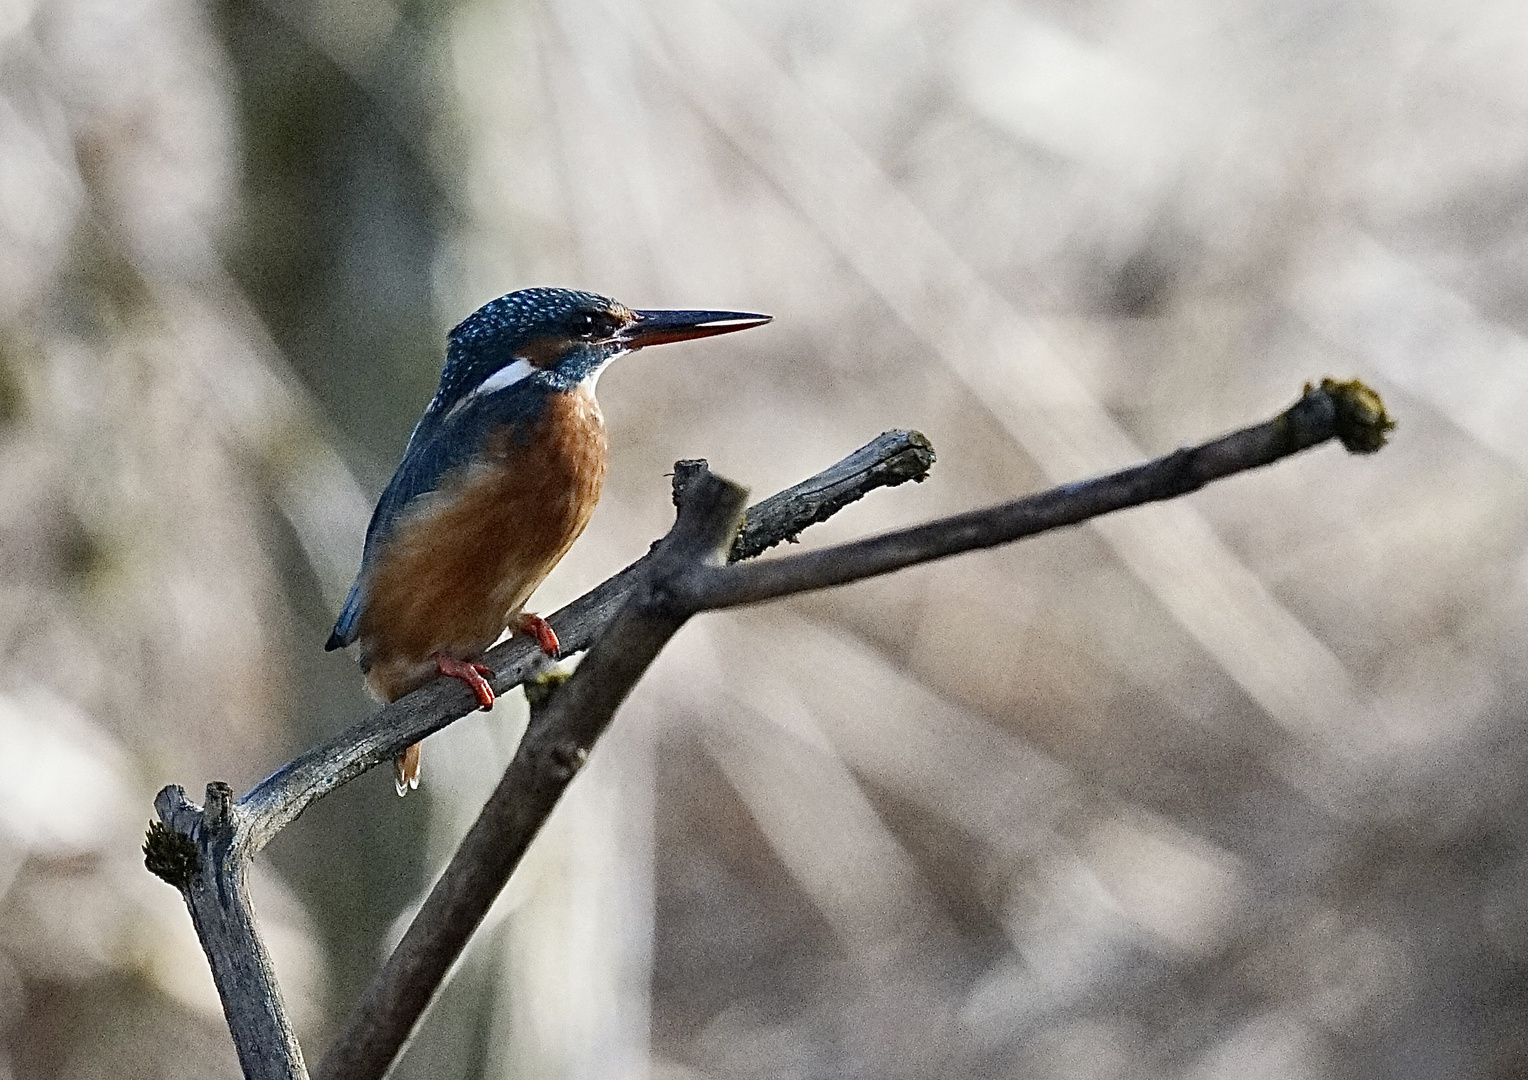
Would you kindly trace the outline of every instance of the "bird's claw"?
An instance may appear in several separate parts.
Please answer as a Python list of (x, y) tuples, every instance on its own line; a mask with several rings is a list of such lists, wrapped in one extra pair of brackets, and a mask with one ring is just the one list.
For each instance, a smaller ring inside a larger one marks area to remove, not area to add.
[(522, 613), (517, 623), (517, 630), (534, 638), (543, 653), (555, 659), (560, 657), (560, 643), (554, 630), (546, 620), (538, 615), (530, 613)]
[(466, 683), (473, 692), (481, 709), (485, 711), (491, 709), (495, 701), (495, 695), (489, 680), (494, 674), (491, 668), (479, 662), (462, 661), (446, 656), (438, 656), (435, 662), (440, 675), (456, 678)]

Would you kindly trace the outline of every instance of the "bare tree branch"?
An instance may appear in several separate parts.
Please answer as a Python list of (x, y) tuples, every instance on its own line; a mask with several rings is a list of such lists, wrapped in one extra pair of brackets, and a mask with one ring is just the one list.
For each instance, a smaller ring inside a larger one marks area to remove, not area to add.
[[(476, 708), (448, 679), (427, 687), (378, 712), (277, 771), (235, 804), (227, 784), (209, 784), (207, 810), (192, 805), (178, 785), (164, 788), (155, 800), (161, 821), (152, 824), (144, 848), (147, 869), (182, 891), (212, 969), (245, 1075), (256, 1080), (286, 1080), (307, 1076), (244, 887), (248, 859), (314, 800), (390, 757), (405, 745), (443, 727)], [(752, 507), (729, 557), (756, 553), (785, 540), (879, 487), (923, 479), (935, 459), (931, 445), (916, 431), (889, 431), (825, 471)], [(612, 623), (628, 593), (643, 577), (657, 555), (652, 552), (552, 616), (551, 620), (569, 649), (584, 649)], [(500, 693), (520, 683), (541, 664), (535, 647), (514, 638), (489, 654)], [(682, 489), (704, 463), (682, 463), (676, 475), (676, 502)]]
[(226, 784), (215, 782), (207, 786), (205, 809), (192, 804), (178, 785), (164, 788), (154, 801), (163, 825), (150, 831), (144, 854), (149, 868), (181, 890), (209, 963), (246, 1080), (308, 1080), (301, 1050), (285, 1014), (271, 962), (257, 930), (246, 887), (247, 859), (236, 842), (241, 830), (240, 813)]
[[(442, 678), (367, 717), (279, 769), (239, 800), (249, 827), (240, 841), (253, 855), (312, 802), (378, 764), (390, 761), (399, 751), (475, 710), (476, 702), (459, 681)], [(751, 507), (730, 558), (749, 558), (779, 543), (793, 539), (805, 528), (828, 517), (877, 488), (924, 479), (935, 460), (929, 440), (916, 431), (896, 430), (887, 432), (824, 471)], [(652, 557), (650, 553), (548, 618), (568, 654), (586, 649), (613, 619), (632, 584)], [(493, 689), (501, 695), (531, 677), (543, 662), (536, 645), (516, 636), (490, 651), (484, 659), (494, 669)], [(696, 463), (676, 465), (676, 498)]]
[[(751, 509), (747, 527), (737, 530), (743, 491), (706, 473), (703, 463), (679, 463), (674, 481), (681, 514), (669, 536), (648, 555), (551, 617), (570, 652), (595, 646), (568, 684), (538, 710), (504, 778), (398, 948), (362, 998), (321, 1071), (329, 1079), (381, 1076), (600, 733), (667, 639), (693, 614), (838, 585), (973, 549), (993, 546), (1125, 508), (1186, 494), (1211, 481), (1266, 464), (1336, 437), (1355, 453), (1378, 450), (1392, 425), (1378, 396), (1359, 383), (1325, 380), (1273, 420), (1111, 475), (877, 537), (769, 562), (723, 566), (722, 551), (737, 559), (787, 539), (876, 487), (922, 478), (933, 459), (931, 447), (917, 433), (891, 432), (822, 474)], [(162, 824), (151, 828), (145, 852), (148, 867), (182, 890), (209, 958), (247, 1077), (262, 1079), (306, 1076), (243, 887), (245, 861), (313, 800), (468, 712), (474, 703), (460, 684), (440, 680), (397, 702), (279, 770), (235, 805), (226, 785), (209, 785), (207, 811), (192, 806), (178, 787), (165, 788), (156, 801)], [(498, 691), (520, 684), (537, 669), (533, 645), (514, 639), (489, 653)]]
[(354, 1008), (342, 1032), (320, 1066), (318, 1076), (330, 1080), (371, 1080), (384, 1074), (546, 818), (627, 695), (691, 612), (675, 603), (670, 584), (705, 563), (720, 565), (737, 536), (747, 491), (701, 469), (683, 485), (678, 519), (671, 532), (640, 570), (619, 613), (571, 678), (534, 712), (530, 726), (504, 776), (394, 952)]
[(1293, 406), (1269, 421), (1107, 476), (1064, 486), (993, 507), (957, 515), (912, 528), (781, 559), (747, 565), (701, 568), (674, 584), (681, 597), (695, 611), (746, 605), (801, 592), (841, 585), (967, 551), (999, 545), (1123, 509), (1188, 494), (1217, 479), (1268, 464), (1336, 437), (1355, 453), (1378, 450), (1391, 424), (1378, 397), (1360, 384), (1325, 380), (1320, 387), (1310, 387)]
[[(895, 430), (884, 434), (826, 470), (751, 507), (728, 557), (729, 563), (752, 558), (782, 542), (793, 543), (806, 527), (824, 521), (877, 487), (898, 485), (909, 480), (922, 482), (936, 459), (932, 445), (919, 431)], [(677, 507), (689, 481), (707, 466), (704, 460), (676, 462), (674, 477), (675, 502)]]

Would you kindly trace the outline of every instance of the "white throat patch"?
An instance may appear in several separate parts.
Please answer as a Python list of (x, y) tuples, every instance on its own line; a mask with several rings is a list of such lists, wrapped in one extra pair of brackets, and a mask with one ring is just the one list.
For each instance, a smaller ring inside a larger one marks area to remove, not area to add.
[(580, 382), (580, 386), (592, 396), (595, 392), (598, 379), (603, 372), (613, 361), (629, 354), (630, 350), (623, 347), (606, 359)]

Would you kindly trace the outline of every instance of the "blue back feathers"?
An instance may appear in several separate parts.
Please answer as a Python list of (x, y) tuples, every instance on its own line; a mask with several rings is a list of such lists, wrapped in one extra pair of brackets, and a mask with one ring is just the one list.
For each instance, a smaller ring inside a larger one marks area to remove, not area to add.
[[(379, 551), (412, 501), (439, 488), (452, 473), (471, 462), (494, 430), (508, 424), (527, 439), (551, 394), (572, 390), (625, 348), (609, 339), (611, 325), (630, 314), (613, 300), (592, 293), (538, 287), (505, 295), (481, 307), (449, 333), (446, 360), (437, 391), (412, 433), (400, 465), (381, 496), (368, 527), (361, 567), (325, 648), (331, 650), (353, 643), (364, 604), (365, 582)], [(475, 394), (491, 376), (521, 359), (529, 359), (535, 370), (501, 389)]]

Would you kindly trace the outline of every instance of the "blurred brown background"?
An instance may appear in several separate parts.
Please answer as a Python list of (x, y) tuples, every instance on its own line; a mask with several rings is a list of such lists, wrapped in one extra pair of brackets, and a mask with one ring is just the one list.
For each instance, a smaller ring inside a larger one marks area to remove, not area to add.
[[(357, 559), (366, 517), (438, 375), (445, 329), (488, 298), (532, 283), (588, 287), (640, 304), (773, 311), (768, 330), (623, 360), (601, 382), (614, 470), (595, 523), (534, 603), (546, 613), (633, 558), (668, 526), (667, 468), (694, 455), (764, 495), (811, 473), (890, 426), (921, 428), (941, 454), (928, 483), (874, 496), (807, 537), (816, 544), (982, 504), (1124, 464), (1268, 416), (1322, 374), (1364, 377), (1402, 420), (1392, 448), (1361, 461), (1330, 447), (1169, 505), (837, 592), (695, 622), (664, 655), (549, 826), (397, 1070), (398, 1077), (738, 1078), (1515, 1077), (1528, 1075), (1528, 811), (1523, 618), (1528, 602), (1528, 11), (1518, 2), (907, 0), (402, 0), (6, 0), (0, 7), (0, 731), (0, 1078), (233, 1075), (233, 1055), (185, 911), (136, 850), (158, 786), (223, 778), (240, 789), (367, 710), (352, 663), (319, 648)], [(512, 753), (524, 710), (518, 696), (431, 739), (421, 796), (399, 801), (379, 771), (313, 808), (260, 861), (258, 909), (312, 1061)]]

